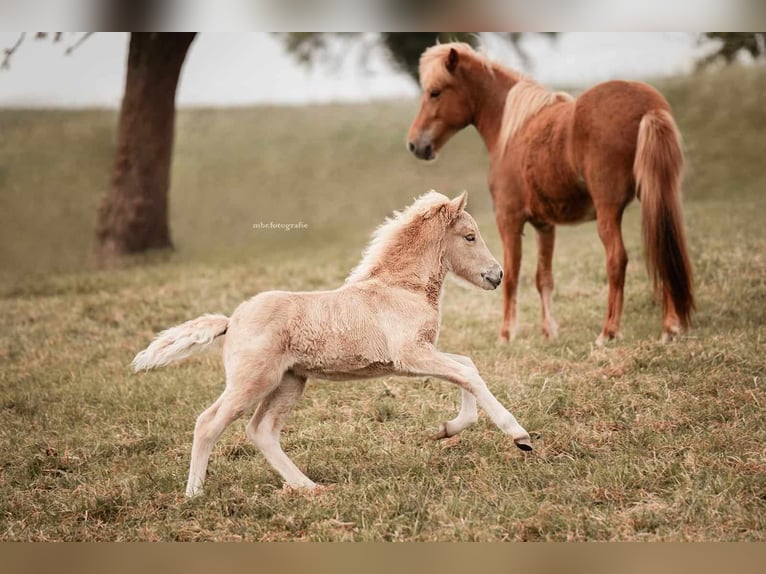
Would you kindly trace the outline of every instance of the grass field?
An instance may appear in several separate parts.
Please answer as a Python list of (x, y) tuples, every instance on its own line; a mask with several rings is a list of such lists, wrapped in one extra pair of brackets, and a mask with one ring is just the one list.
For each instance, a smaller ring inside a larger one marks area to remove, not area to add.
[[(171, 204), (175, 252), (134, 258), (111, 270), (94, 270), (88, 262), (96, 209), (105, 187), (115, 136), (115, 112), (0, 111), (0, 540), (766, 540), (766, 136), (766, 71), (736, 69), (663, 83), (685, 137), (689, 163), (684, 203), (699, 305), (694, 329), (674, 345), (659, 345), (660, 309), (654, 304), (641, 259), (638, 206), (629, 208), (624, 228), (629, 256), (623, 341), (606, 349), (593, 348), (606, 306), (604, 255), (593, 223), (560, 230), (554, 262), (559, 340), (541, 339), (533, 233), (527, 232), (520, 290), (521, 333), (509, 347), (497, 342), (502, 296), (447, 283), (440, 348), (471, 356), (494, 393), (533, 435), (536, 452), (524, 455), (482, 415), (479, 425), (444, 443), (428, 440), (440, 422), (456, 414), (458, 390), (436, 380), (380, 379), (356, 383), (311, 382), (283, 436), (284, 449), (315, 482), (335, 486), (315, 495), (287, 491), (244, 434), (243, 422), (233, 425), (214, 450), (205, 495), (189, 502), (183, 498), (194, 419), (222, 389), (223, 370), (216, 352), (149, 374), (131, 375), (127, 364), (158, 330), (206, 312), (230, 313), (241, 300), (265, 289), (316, 289), (337, 287), (356, 262), (371, 230), (389, 213), (431, 187), (451, 194), (470, 189), (470, 205), (494, 254), (502, 254), (485, 183), (487, 162), (482, 144), (473, 131), (458, 135), (434, 166), (419, 163), (404, 150), (404, 135), (417, 103), (180, 112)], [(288, 231), (253, 230), (254, 222), (307, 223), (309, 229)]]

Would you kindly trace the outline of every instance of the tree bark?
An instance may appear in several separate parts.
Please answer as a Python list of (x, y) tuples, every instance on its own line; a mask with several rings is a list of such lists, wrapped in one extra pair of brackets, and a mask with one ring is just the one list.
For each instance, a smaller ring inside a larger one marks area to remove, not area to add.
[(103, 261), (116, 255), (135, 253), (152, 249), (172, 248), (168, 219), (168, 197), (175, 122), (175, 96), (181, 69), (195, 33), (143, 33), (133, 32), (130, 39), (125, 89), (119, 119), (117, 148), (108, 192), (99, 210), (95, 251), (98, 260)]

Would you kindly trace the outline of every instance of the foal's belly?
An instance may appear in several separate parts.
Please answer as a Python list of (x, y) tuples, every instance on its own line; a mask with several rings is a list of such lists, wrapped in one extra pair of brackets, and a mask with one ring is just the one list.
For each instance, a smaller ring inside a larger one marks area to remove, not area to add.
[(343, 381), (378, 377), (390, 375), (396, 372), (393, 362), (379, 361), (374, 361), (362, 366), (347, 366), (340, 367), (324, 366), (309, 366), (295, 365), (290, 369), (297, 375), (304, 378), (317, 378), (335, 381)]

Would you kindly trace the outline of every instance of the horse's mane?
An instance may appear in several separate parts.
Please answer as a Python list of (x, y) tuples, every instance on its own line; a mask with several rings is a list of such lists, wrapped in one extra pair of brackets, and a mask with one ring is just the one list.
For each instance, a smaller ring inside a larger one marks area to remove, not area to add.
[[(437, 85), (450, 76), (445, 64), (449, 52), (453, 49), (458, 53), (460, 59), (474, 62), (481, 66), (487, 73), (494, 75), (495, 69), (498, 65), (487, 58), (481, 47), (478, 52), (470, 44), (459, 42), (452, 42), (443, 44), (437, 44), (426, 49), (421, 56), (419, 63), (419, 72), (421, 87), (425, 89), (430, 86)], [(511, 70), (506, 71), (516, 73)]]
[(461, 61), (465, 60), (477, 64), (490, 75), (494, 76), (500, 74), (510, 78), (513, 84), (506, 97), (498, 142), (500, 149), (504, 151), (509, 141), (529, 119), (551, 104), (561, 101), (570, 101), (574, 98), (564, 92), (553, 92), (521, 73), (491, 60), (483, 53), (473, 49), (469, 44), (454, 42), (455, 43), (438, 44), (427, 49), (420, 58), (419, 68), (421, 85), (423, 89), (446, 82), (451, 75), (445, 66), (450, 49), (456, 50)]
[(450, 199), (441, 193), (432, 190), (417, 198), (415, 202), (401, 211), (396, 211), (389, 217), (373, 232), (371, 240), (364, 252), (362, 259), (346, 279), (347, 284), (368, 278), (370, 273), (383, 259), (391, 248), (397, 245), (400, 235), (412, 225), (418, 225), (435, 208), (449, 203)]
[(534, 116), (546, 107), (558, 102), (573, 101), (573, 96), (563, 92), (553, 92), (531, 79), (522, 77), (509, 91), (506, 97), (498, 140), (498, 145), (502, 155), (509, 142), (530, 118)]

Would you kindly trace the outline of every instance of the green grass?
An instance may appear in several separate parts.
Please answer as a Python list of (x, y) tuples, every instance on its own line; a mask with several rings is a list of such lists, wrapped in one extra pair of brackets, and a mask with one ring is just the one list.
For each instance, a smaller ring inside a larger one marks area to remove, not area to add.
[[(230, 312), (242, 299), (265, 289), (315, 289), (336, 287), (356, 262), (371, 230), (386, 214), (431, 187), (450, 193), (471, 189), (470, 204), (494, 253), (501, 254), (485, 183), (487, 156), (475, 133), (460, 134), (433, 167), (418, 163), (405, 152), (403, 139), (417, 103), (181, 112), (173, 173), (172, 226), (177, 252), (135, 258), (112, 270), (95, 270), (88, 265), (95, 211), (107, 181), (116, 117), (113, 112), (0, 112), (0, 539), (18, 540), (766, 540), (766, 366), (766, 201), (764, 71), (736, 69), (663, 83), (685, 137), (689, 162), (684, 206), (697, 283), (699, 308), (694, 329), (674, 345), (659, 345), (660, 318), (641, 261), (638, 207), (628, 209), (624, 230), (629, 256), (623, 341), (605, 350), (592, 347), (606, 307), (604, 255), (593, 224), (560, 229), (554, 262), (560, 339), (546, 343), (540, 334), (533, 231), (527, 230), (520, 291), (521, 333), (510, 347), (497, 342), (502, 295), (447, 284), (440, 347), (472, 357), (495, 394), (534, 435), (535, 453), (524, 455), (482, 415), (478, 426), (439, 444), (428, 439), (440, 422), (456, 414), (458, 391), (436, 380), (381, 379), (356, 383), (312, 382), (283, 434), (284, 449), (314, 481), (335, 486), (316, 495), (287, 492), (236, 423), (214, 450), (204, 497), (188, 502), (183, 497), (194, 419), (222, 389), (223, 372), (217, 352), (149, 374), (132, 375), (126, 365), (156, 331), (205, 312)], [(308, 230), (285, 232), (252, 230), (257, 221), (306, 222)]]

